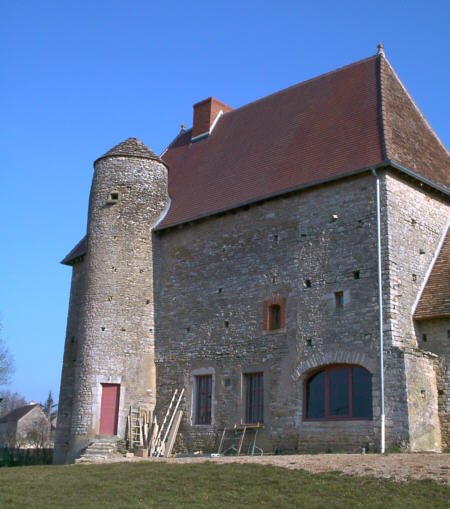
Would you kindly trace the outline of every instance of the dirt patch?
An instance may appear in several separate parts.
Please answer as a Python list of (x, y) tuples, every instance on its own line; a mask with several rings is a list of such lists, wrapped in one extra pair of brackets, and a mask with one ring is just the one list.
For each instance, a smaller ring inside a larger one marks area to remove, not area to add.
[(235, 463), (251, 463), (265, 465), (271, 465), (291, 469), (300, 469), (315, 473), (326, 472), (339, 472), (350, 475), (367, 476), (392, 479), (398, 481), (420, 480), (429, 479), (445, 484), (450, 485), (450, 454), (403, 453), (383, 455), (377, 454), (336, 454), (263, 456), (259, 457), (244, 456), (234, 457), (207, 457), (151, 458), (122, 458), (121, 461), (160, 461), (178, 464), (210, 461), (218, 464)]

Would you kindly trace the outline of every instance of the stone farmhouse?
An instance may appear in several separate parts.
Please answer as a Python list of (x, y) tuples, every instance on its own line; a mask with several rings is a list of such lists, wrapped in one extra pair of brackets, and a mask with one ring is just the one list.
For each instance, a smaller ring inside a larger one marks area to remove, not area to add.
[(19, 407), (0, 418), (0, 448), (4, 447), (11, 448), (29, 448), (46, 447), (50, 445), (51, 426), (49, 420), (39, 404), (32, 403)]
[(442, 451), (450, 445), (449, 384), (450, 319), (449, 154), (389, 64), (380, 45), (376, 55), (234, 109), (211, 97), (194, 105), (192, 129), (183, 128), (160, 157), (135, 138), (125, 140), (95, 161), (86, 236), (62, 261), (73, 269), (55, 448), (55, 462), (72, 462), (96, 435), (125, 435), (129, 406), (149, 409), (162, 419), (174, 390), (184, 388), (183, 415), (177, 446), (180, 451), (214, 451), (222, 428), (242, 423), (263, 424), (258, 440), (265, 451), (382, 451), (400, 447), (412, 451)]

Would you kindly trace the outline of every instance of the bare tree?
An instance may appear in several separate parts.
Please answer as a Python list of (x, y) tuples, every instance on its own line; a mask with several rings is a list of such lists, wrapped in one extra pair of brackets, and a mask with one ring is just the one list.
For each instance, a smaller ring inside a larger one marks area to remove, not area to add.
[(27, 404), (25, 397), (21, 394), (16, 392), (12, 392), (7, 390), (0, 391), (0, 417), (4, 416), (13, 410), (19, 407), (23, 406)]
[(14, 370), (14, 365), (13, 358), (1, 337), (1, 324), (0, 326), (0, 385), (3, 385), (9, 383), (12, 374)]

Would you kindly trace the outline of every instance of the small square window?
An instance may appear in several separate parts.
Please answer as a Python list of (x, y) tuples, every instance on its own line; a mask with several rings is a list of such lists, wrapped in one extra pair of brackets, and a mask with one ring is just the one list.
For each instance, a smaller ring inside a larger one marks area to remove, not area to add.
[(427, 341), (427, 336), (426, 334), (422, 334), (422, 341), (425, 342)]
[(335, 292), (335, 304), (336, 308), (343, 308), (344, 306), (344, 292), (342, 291), (337, 291), (339, 292)]
[(118, 202), (119, 198), (119, 193), (116, 191), (114, 191), (109, 193), (107, 201), (108, 204), (113, 204)]

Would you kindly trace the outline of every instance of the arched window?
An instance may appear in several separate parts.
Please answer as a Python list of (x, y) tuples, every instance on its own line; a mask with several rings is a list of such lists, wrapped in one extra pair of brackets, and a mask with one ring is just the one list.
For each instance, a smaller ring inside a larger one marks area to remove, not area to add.
[(372, 375), (364, 368), (354, 365), (331, 365), (312, 374), (305, 382), (305, 404), (304, 413), (305, 419), (328, 419), (332, 420), (339, 419), (372, 419)]

